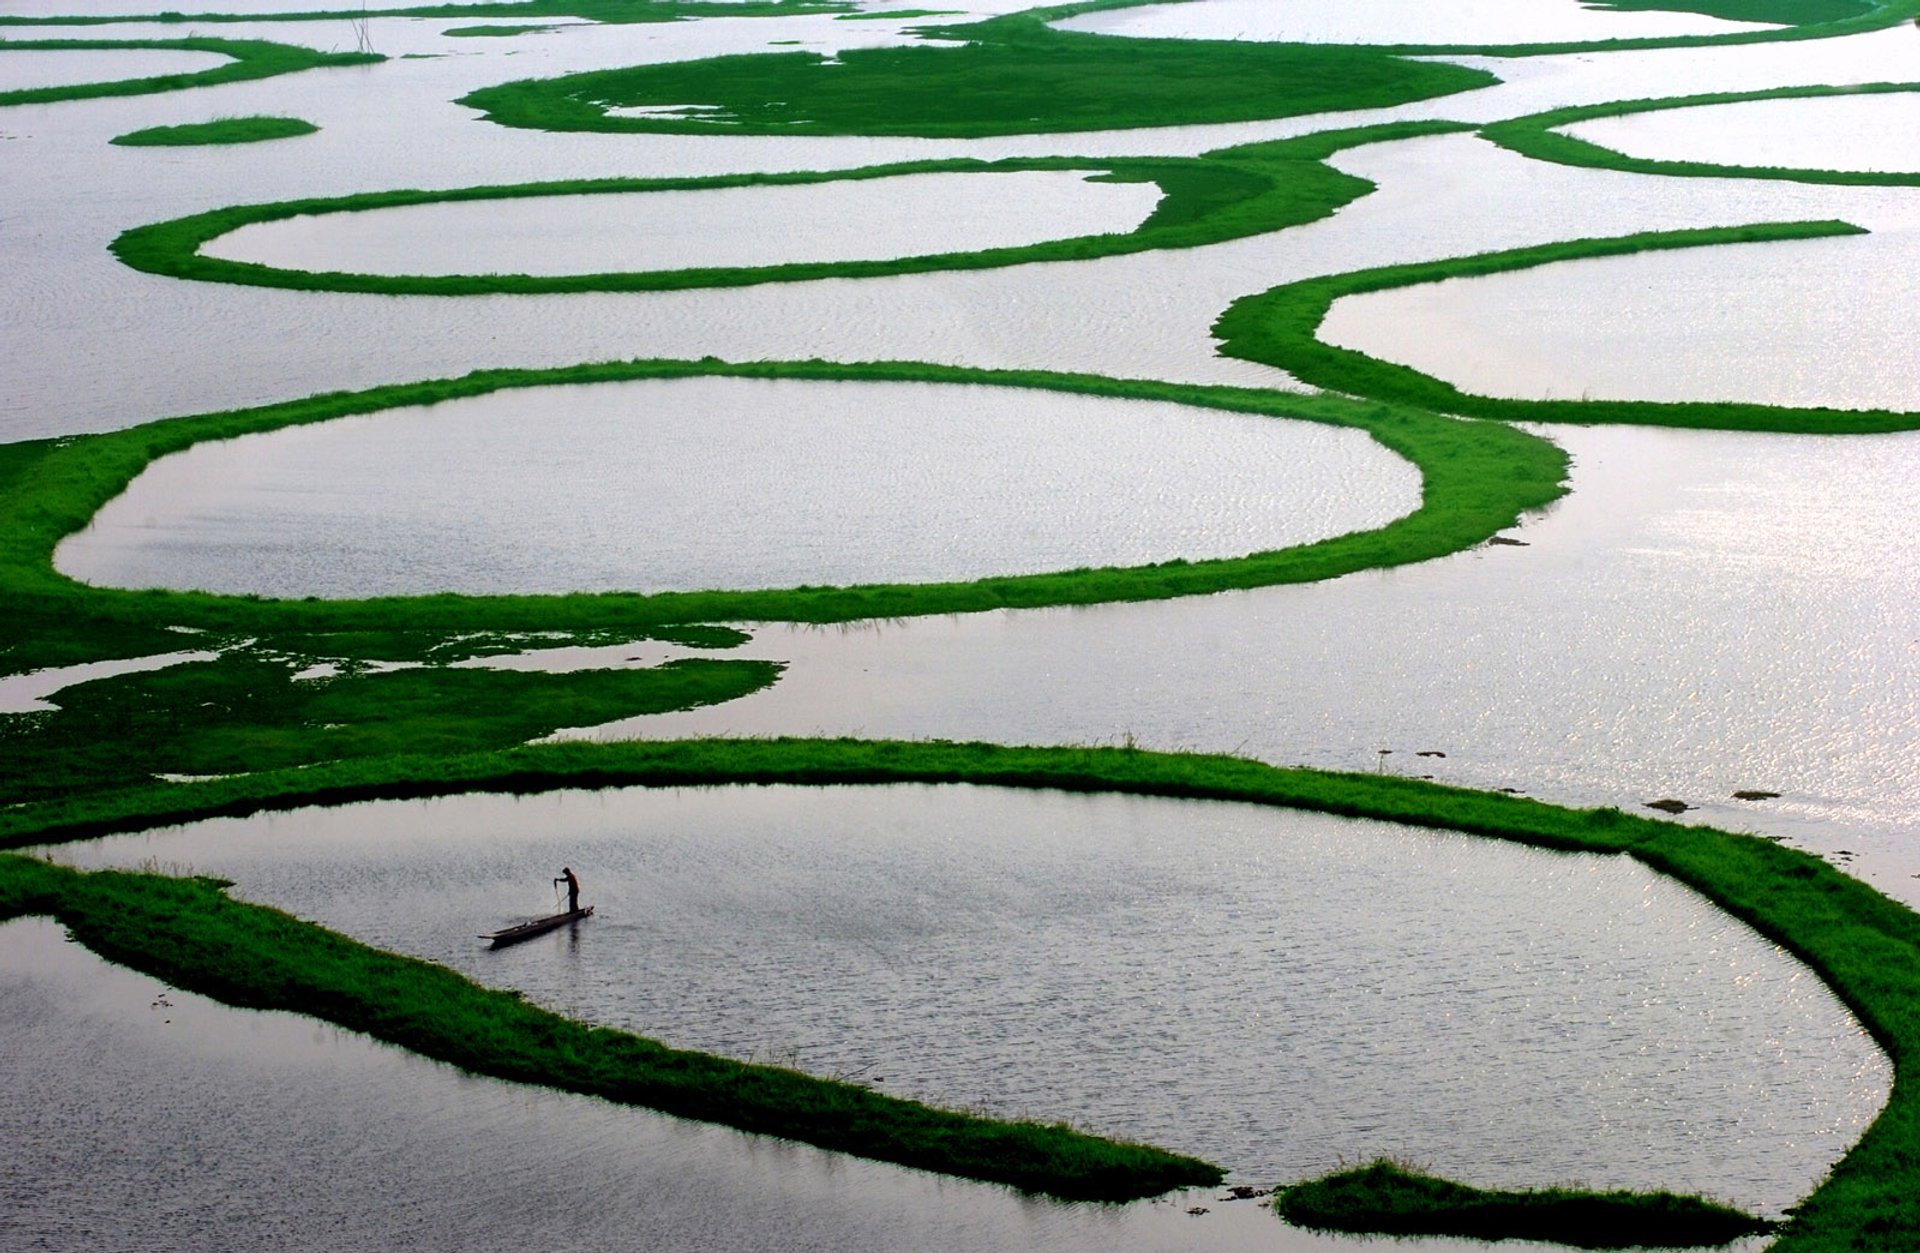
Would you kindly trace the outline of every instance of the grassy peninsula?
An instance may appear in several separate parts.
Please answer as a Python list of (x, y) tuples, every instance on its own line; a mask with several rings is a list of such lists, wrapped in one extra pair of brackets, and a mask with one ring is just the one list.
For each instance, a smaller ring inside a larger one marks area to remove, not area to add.
[(194, 146), (251, 143), (303, 136), (317, 132), (319, 127), (299, 118), (271, 116), (222, 117), (203, 123), (151, 127), (122, 134), (108, 141), (116, 145), (134, 147), (151, 146)]
[(1776, 1224), (1703, 1199), (1669, 1193), (1592, 1192), (1569, 1189), (1489, 1191), (1426, 1175), (1384, 1160), (1276, 1190), (1275, 1212), (1288, 1222), (1311, 1229), (1400, 1236), (1444, 1236), (1493, 1241), (1516, 1239), (1557, 1243), (1585, 1249), (1682, 1248), (1722, 1244), (1773, 1230)]
[[(954, 159), (880, 165), (843, 171), (759, 174), (673, 179), (607, 179), (474, 187), (437, 191), (400, 190), (229, 207), (128, 229), (109, 245), (117, 257), (136, 270), (179, 278), (247, 285), (399, 295), (472, 295), (671, 290), (997, 267), (1051, 261), (1080, 260), (1160, 249), (1196, 247), (1278, 230), (1323, 218), (1372, 190), (1375, 185), (1327, 166), (1326, 158), (1349, 147), (1469, 129), (1448, 121), (1388, 124), (1224, 149), (1195, 158), (1032, 158), (989, 161)], [(497, 273), (402, 276), (286, 269), (201, 255), (203, 245), (244, 226), (302, 216), (441, 203), (614, 193), (628, 194), (821, 184), (938, 173), (975, 174), (1048, 171), (1092, 171), (1095, 181), (1157, 184), (1163, 197), (1149, 218), (1132, 232), (1072, 237), (1018, 246), (887, 259), (542, 276)]]
[(386, 59), (373, 53), (323, 53), (302, 47), (266, 41), (192, 37), (174, 40), (0, 40), (0, 51), (59, 51), (170, 50), (212, 53), (230, 58), (230, 62), (200, 72), (0, 91), (0, 106), (45, 103), (101, 97), (140, 95), (263, 78), (315, 68), (374, 64)]
[(1279, 367), (1315, 386), (1397, 404), (1497, 420), (1586, 424), (1608, 423), (1824, 434), (1875, 433), (1920, 429), (1920, 412), (1787, 407), (1743, 402), (1668, 402), (1597, 400), (1524, 400), (1479, 396), (1409, 367), (1322, 342), (1316, 334), (1334, 301), (1341, 297), (1462, 277), (1496, 274), (1558, 262), (1676, 248), (1822, 238), (1867, 233), (1843, 221), (1783, 223), (1651, 233), (1563, 242), (1431, 262), (1382, 267), (1290, 283), (1235, 301), (1213, 326), (1223, 354)]

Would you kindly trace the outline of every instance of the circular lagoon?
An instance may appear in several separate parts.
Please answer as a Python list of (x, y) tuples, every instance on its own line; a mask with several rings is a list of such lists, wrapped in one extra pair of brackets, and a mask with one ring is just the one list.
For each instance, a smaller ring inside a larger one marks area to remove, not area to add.
[[(239, 896), (286, 909), (384, 949), (426, 957), (569, 1014), (687, 1047), (857, 1079), (892, 1094), (1075, 1125), (1203, 1156), (1262, 1186), (1388, 1153), (1485, 1185), (1562, 1183), (1704, 1192), (1775, 1213), (1810, 1189), (1880, 1109), (1890, 1077), (1885, 1059), (1823, 985), (1796, 962), (1696, 895), (1629, 859), (1555, 854), (1493, 841), (1246, 805), (953, 786), (647, 789), (377, 803), (221, 820), (57, 848), (56, 857), (82, 865), (155, 865), (234, 878)], [(579, 871), (594, 920), (512, 949), (489, 952), (475, 935), (550, 909), (561, 864)]]
[(544, 276), (778, 265), (782, 263), (873, 260), (1018, 246), (1074, 236), (1131, 233), (1151, 215), (1162, 193), (1155, 183), (1090, 182), (1088, 171), (1030, 171), (935, 173), (747, 187), (532, 196), (436, 203), (302, 216), (244, 226), (201, 247), (203, 255), (291, 270), (391, 275), (524, 274)]
[(1653, 12), (1610, 12), (1585, 6), (1577, 0), (1532, 0), (1522, 7), (1503, 0), (1376, 0), (1363, 4), (1332, 0), (1197, 0), (1191, 3), (1157, 4), (1084, 14), (1056, 24), (1063, 29), (1139, 37), (1393, 45), (1497, 45), (1716, 34), (1767, 28), (1753, 23), (1730, 22), (1689, 13)]
[(89, 583), (287, 596), (674, 590), (975, 579), (994, 575), (1242, 555), (1383, 525), (1419, 505), (1419, 472), (1359, 431), (1161, 403), (983, 386), (694, 378), (519, 389), (198, 445), (155, 462), (56, 553), (59, 569)]

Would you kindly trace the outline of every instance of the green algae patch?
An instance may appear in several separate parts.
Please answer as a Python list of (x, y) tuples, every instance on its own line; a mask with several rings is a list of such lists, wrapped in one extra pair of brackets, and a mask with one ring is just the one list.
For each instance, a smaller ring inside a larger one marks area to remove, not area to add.
[(1563, 242), (1438, 261), (1382, 267), (1290, 283), (1235, 301), (1212, 327), (1221, 353), (1281, 368), (1314, 386), (1397, 404), (1496, 420), (1580, 424), (1621, 424), (1822, 434), (1879, 433), (1920, 429), (1920, 412), (1791, 407), (1739, 402), (1667, 402), (1595, 400), (1517, 400), (1470, 394), (1424, 372), (1321, 341), (1316, 334), (1334, 302), (1342, 297), (1458, 278), (1511, 272), (1557, 262), (1699, 246), (1815, 239), (1868, 233), (1848, 223), (1827, 220), (1649, 233)]
[[(927, 614), (1163, 598), (1324, 579), (1448, 555), (1487, 540), (1563, 494), (1567, 458), (1552, 443), (1503, 424), (1455, 420), (1404, 408), (1243, 388), (1187, 385), (1030, 371), (981, 370), (916, 363), (771, 362), (736, 364), (707, 361), (632, 361), (539, 370), (491, 370), (452, 379), (322, 395), (284, 404), (158, 422), (38, 448), (0, 498), (0, 591), (14, 620), (48, 632), (84, 635), (86, 622), (197, 628), (237, 634), (413, 629), (447, 632), (611, 629), (649, 632), (674, 624), (763, 621), (836, 622)], [(81, 529), (151, 461), (199, 442), (521, 387), (703, 376), (772, 379), (986, 384), (1160, 401), (1360, 429), (1421, 471), (1421, 507), (1384, 527), (1243, 557), (995, 577), (965, 582), (727, 591), (507, 596), (440, 595), (352, 600), (273, 600), (202, 593), (96, 588), (67, 579), (51, 565), (59, 539)]]
[[(530, 746), (470, 756), (366, 759), (199, 783), (126, 789), (0, 810), (0, 846), (19, 847), (214, 817), (236, 817), (309, 805), (485, 792), (524, 794), (563, 788), (777, 783), (802, 785), (948, 783), (1119, 793), (1271, 805), (1462, 832), (1552, 849), (1629, 855), (1692, 888), (1794, 954), (1821, 976), (1892, 1058), (1893, 1092), (1879, 1118), (1780, 1230), (1773, 1253), (1909, 1249), (1920, 1245), (1920, 1199), (1912, 1187), (1912, 1163), (1920, 1153), (1920, 1107), (1911, 1078), (1920, 1041), (1920, 916), (1818, 859), (1753, 836), (1662, 822), (1612, 809), (1578, 810), (1385, 775), (1282, 768), (1238, 758), (1114, 748), (1013, 748), (982, 744), (837, 740), (703, 740)], [(216, 927), (211, 940), (186, 946), (135, 923), (116, 941), (81, 935), (95, 951), (237, 1004), (260, 1004), (248, 986), (224, 987), (225, 971), (269, 968), (241, 957), (255, 941)], [(438, 1016), (437, 995), (404, 987), (359, 997), (351, 1025), (486, 1073), (569, 1087), (548, 1055), (503, 1062), (492, 1051), (524, 1033), (485, 1034), (476, 1048), (453, 1057), (397, 1035), (401, 1019)], [(14, 913), (54, 913), (71, 927), (81, 911), (65, 895), (94, 880), (21, 858), (0, 859), (0, 907)], [(174, 904), (186, 881), (121, 875), (111, 877), (132, 899), (165, 889), (166, 901), (140, 904), (141, 917), (244, 908), (212, 891), (188, 909)], [(342, 940), (262, 910), (277, 923), (273, 971), (300, 969), (310, 942), (329, 955)], [(346, 1022), (336, 987), (311, 990), (279, 977), (280, 1005)], [(692, 1115), (742, 1127), (729, 1100)], [(95, 912), (101, 926), (119, 913), (116, 907)], [(1068, 1194), (1043, 1180), (1035, 1190)]]
[[(1449, 64), (1411, 61), (1372, 49), (1323, 45), (1120, 38), (1061, 31), (1044, 24), (1066, 10), (1041, 10), (950, 28), (920, 28), (923, 37), (961, 44), (845, 50), (831, 58), (811, 52), (760, 53), (574, 74), (482, 88), (460, 100), (498, 124), (543, 130), (802, 135), (892, 135), (949, 138), (1238, 122), (1403, 104), (1493, 84), (1492, 74)], [(658, 110), (642, 116), (615, 115), (616, 107)]]
[(0, 40), (0, 51), (61, 51), (170, 50), (213, 53), (230, 58), (229, 62), (204, 71), (121, 80), (0, 91), (0, 106), (45, 103), (92, 98), (148, 94), (269, 77), (315, 68), (374, 64), (386, 58), (373, 53), (324, 53), (301, 47), (265, 41), (192, 37), (174, 40)]
[(110, 872), (83, 874), (17, 856), (0, 857), (0, 917), (51, 914), (88, 948), (105, 958), (235, 1006), (289, 1011), (316, 1016), (476, 1074), (570, 1091), (878, 1160), (1068, 1199), (1126, 1201), (1221, 1179), (1219, 1168), (1193, 1158), (1076, 1132), (1062, 1124), (999, 1121), (887, 1096), (861, 1086), (664, 1046), (644, 1037), (570, 1020), (527, 1003), (517, 993), (486, 989), (441, 966), (385, 953), (275, 910), (234, 901), (219, 880)]
[(272, 116), (223, 117), (203, 123), (151, 127), (123, 134), (108, 141), (119, 146), (194, 146), (250, 143), (297, 137), (317, 133), (319, 127), (302, 119)]
[(1398, 1236), (1444, 1236), (1493, 1241), (1512, 1239), (1558, 1243), (1586, 1249), (1675, 1248), (1718, 1245), (1773, 1230), (1776, 1224), (1704, 1199), (1670, 1193), (1593, 1192), (1560, 1188), (1519, 1191), (1487, 1191), (1417, 1172), (1383, 1160), (1276, 1190), (1275, 1212), (1289, 1223), (1315, 1230)]
[(1841, 186), (1920, 186), (1920, 171), (1904, 172), (1855, 171), (1741, 165), (1635, 157), (1564, 133), (1561, 128), (1592, 120), (1674, 110), (1768, 100), (1814, 99), (1841, 96), (1900, 94), (1920, 91), (1920, 82), (1885, 82), (1846, 86), (1815, 85), (1625, 101), (1561, 108), (1492, 123), (1479, 132), (1485, 139), (1522, 156), (1569, 166), (1665, 176), (1779, 180)]
[[(889, 164), (843, 171), (752, 174), (697, 178), (579, 180), (428, 191), (403, 190), (229, 207), (129, 229), (109, 246), (131, 268), (176, 278), (295, 289), (442, 296), (667, 290), (870, 277), (1098, 258), (1153, 250), (1204, 246), (1319, 220), (1373, 190), (1374, 183), (1337, 171), (1325, 162), (1336, 152), (1361, 145), (1471, 129), (1455, 122), (1418, 122), (1344, 130), (1219, 150), (1194, 158), (1031, 158), (990, 161), (958, 159)], [(595, 194), (642, 194), (855, 182), (927, 174), (985, 175), (1029, 171), (1089, 172), (1097, 181), (1157, 184), (1163, 196), (1151, 215), (1131, 232), (1080, 236), (984, 250), (928, 254), (886, 259), (541, 276), (490, 272), (459, 275), (385, 275), (288, 269), (201, 255), (204, 245), (242, 227), (298, 217), (436, 204)]]

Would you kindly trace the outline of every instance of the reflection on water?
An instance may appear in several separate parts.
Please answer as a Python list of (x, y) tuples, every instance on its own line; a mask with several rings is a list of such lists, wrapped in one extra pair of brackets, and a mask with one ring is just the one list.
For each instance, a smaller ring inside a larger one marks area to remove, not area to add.
[(1158, 403), (977, 386), (792, 382), (713, 378), (525, 389), (202, 445), (154, 464), (58, 553), (59, 568), (89, 582), (301, 596), (349, 596), (432, 591), (505, 592), (690, 589), (946, 579), (1250, 553), (1382, 525), (1419, 504), (1419, 472), (1358, 431)]
[(1765, 100), (1653, 112), (1594, 120), (1565, 128), (1568, 134), (1639, 158), (1785, 168), (1901, 172), (1920, 170), (1920, 94), (1904, 93)]
[(244, 227), (201, 248), (206, 255), (291, 269), (401, 275), (513, 274), (562, 275), (903, 257), (1006, 247), (1074, 236), (1129, 233), (1149, 217), (1162, 194), (1155, 183), (1090, 182), (1086, 172), (1026, 171), (988, 174), (928, 174), (804, 185), (640, 193), (554, 196), (435, 204), (299, 217)]
[(1912, 316), (1912, 293), (1920, 277), (1920, 219), (1878, 221), (1871, 235), (1699, 248), (1553, 263), (1522, 271), (1455, 279), (1336, 300), (1319, 334), (1327, 342), (1414, 367), (1477, 394), (1516, 398), (1744, 401), (1809, 407), (1920, 410), (1920, 376), (1888, 365), (1920, 355), (1920, 325)]
[(232, 63), (233, 58), (215, 53), (165, 49), (74, 50), (6, 49), (0, 42), (0, 92), (196, 73)]
[(1580, 41), (1718, 33), (1765, 28), (1761, 24), (1726, 21), (1694, 14), (1663, 12), (1612, 12), (1588, 7), (1577, 0), (1530, 0), (1523, 6), (1508, 0), (1370, 0), (1366, 3), (1253, 0), (1198, 0), (1189, 3), (1159, 4), (1079, 15), (1057, 24), (1064, 29), (1142, 37), (1284, 41), (1326, 43), (1482, 45)]
[[(83, 864), (182, 863), (239, 881), (238, 891), (388, 948), (431, 958), (570, 1013), (691, 1047), (859, 1079), (894, 1094), (1074, 1124), (1203, 1155), (1255, 1184), (1297, 1178), (1380, 1153), (1404, 1156), (1457, 1176), (1505, 1186), (1566, 1182), (1708, 1192), (1774, 1211), (1807, 1192), (1885, 1101), (1887, 1063), (1810, 973), (1700, 898), (1627, 859), (1555, 855), (1495, 842), (1239, 805), (950, 787), (646, 790), (364, 805), (206, 824), (58, 850)], [(574, 930), (499, 953), (483, 949), (475, 933), (551, 909), (550, 880), (563, 862), (579, 870), (598, 916)]]

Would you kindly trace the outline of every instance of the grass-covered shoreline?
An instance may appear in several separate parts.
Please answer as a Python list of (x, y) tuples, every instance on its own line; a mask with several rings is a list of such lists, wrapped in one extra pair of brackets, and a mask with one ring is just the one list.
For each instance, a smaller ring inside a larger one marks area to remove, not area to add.
[(496, 0), (451, 0), (445, 3), (393, 6), (343, 7), (261, 12), (220, 11), (190, 12), (167, 10), (146, 14), (78, 14), (59, 16), (0, 15), (0, 26), (75, 26), (131, 23), (200, 25), (229, 23), (302, 22), (380, 18), (503, 18), (515, 20), (563, 17), (610, 25), (684, 21), (707, 17), (768, 17), (851, 12), (855, 6), (845, 0)]
[(0, 106), (48, 103), (82, 99), (147, 94), (263, 78), (320, 67), (368, 65), (386, 60), (373, 53), (325, 53), (298, 46), (258, 40), (231, 40), (196, 36), (174, 40), (85, 40), (81, 39), (17, 40), (0, 39), (0, 51), (62, 51), (168, 50), (211, 53), (231, 58), (230, 62), (200, 72), (0, 91)]
[[(137, 270), (183, 279), (306, 290), (437, 296), (676, 290), (829, 279), (853, 279), (1107, 257), (1152, 250), (1195, 247), (1266, 233), (1324, 218), (1373, 189), (1373, 183), (1332, 169), (1326, 158), (1351, 147), (1471, 129), (1450, 122), (1410, 122), (1328, 132), (1225, 149), (1194, 158), (1024, 158), (988, 161), (961, 158), (880, 165), (839, 171), (768, 173), (686, 178), (607, 179), (470, 187), (435, 191), (399, 190), (228, 207), (127, 229), (109, 247), (121, 261)], [(625, 194), (814, 185), (929, 174), (990, 174), (1022, 171), (1089, 171), (1096, 181), (1158, 184), (1164, 196), (1150, 217), (1132, 232), (1079, 236), (983, 250), (912, 255), (900, 258), (539, 276), (493, 272), (453, 275), (392, 275), (288, 269), (201, 255), (202, 246), (241, 227), (305, 216), (448, 203), (619, 193)]]
[(1498, 252), (1350, 272), (1286, 284), (1233, 302), (1213, 326), (1223, 354), (1282, 368), (1310, 385), (1390, 403), (1507, 422), (1650, 425), (1702, 429), (1834, 434), (1882, 433), (1920, 429), (1920, 412), (1777, 406), (1747, 402), (1665, 402), (1622, 400), (1529, 400), (1490, 397), (1468, 392), (1416, 369), (1322, 342), (1316, 333), (1334, 302), (1342, 297), (1458, 278), (1496, 274), (1560, 262), (1689, 247), (1802, 240), (1868, 233), (1843, 221), (1778, 223), (1662, 232), (1560, 242)]
[(1670, 1193), (1594, 1192), (1562, 1188), (1515, 1191), (1492, 1191), (1466, 1186), (1382, 1160), (1276, 1190), (1275, 1212), (1290, 1223), (1316, 1230), (1400, 1236), (1444, 1236), (1493, 1241), (1516, 1239), (1557, 1243), (1585, 1249), (1682, 1248), (1716, 1245), (1774, 1230), (1777, 1224), (1704, 1199)]
[[(1920, 1153), (1920, 1111), (1908, 1074), (1920, 1048), (1920, 917), (1817, 858), (1755, 837), (1662, 822), (1610, 809), (1578, 811), (1511, 796), (1480, 793), (1391, 776), (1279, 768), (1237, 758), (1093, 748), (1013, 748), (979, 744), (785, 740), (711, 740), (661, 743), (543, 745), (461, 757), (389, 757), (193, 784), (126, 789), (0, 811), (0, 846), (19, 847), (217, 816), (236, 816), (306, 805), (487, 791), (529, 793), (553, 789), (763, 783), (805, 784), (959, 783), (1137, 794), (1274, 805), (1458, 831), (1553, 849), (1627, 854), (1691, 887), (1808, 963), (1852, 1010), (1895, 1063), (1895, 1084), (1886, 1110), (1784, 1227), (1774, 1253), (1830, 1253), (1858, 1249), (1900, 1250), (1920, 1245), (1920, 1196), (1912, 1188), (1912, 1163)], [(182, 985), (194, 988), (199, 958), (178, 959)], [(26, 875), (33, 861), (0, 862), (0, 876)], [(159, 960), (134, 945), (128, 960)], [(44, 904), (15, 912), (54, 912)]]
[(207, 122), (151, 127), (125, 133), (110, 140), (113, 145), (132, 147), (225, 145), (262, 142), (317, 133), (319, 127), (297, 117), (257, 116), (216, 118)]
[[(1161, 598), (1307, 581), (1445, 556), (1484, 541), (1564, 494), (1565, 453), (1547, 441), (1501, 424), (1459, 421), (1390, 406), (1226, 387), (1208, 387), (1027, 371), (993, 371), (910, 363), (766, 362), (740, 365), (708, 360), (615, 362), (555, 369), (482, 371), (461, 378), (329, 394), (259, 408), (157, 421), (118, 432), (0, 448), (0, 585), (18, 633), (72, 634), (75, 628), (129, 630), (188, 627), (224, 632), (632, 630), (643, 633), (669, 624), (756, 621), (835, 622), (925, 614)], [(1163, 401), (1357, 428), (1417, 466), (1422, 476), (1421, 508), (1381, 528), (1246, 557), (988, 578), (969, 582), (644, 594), (610, 593), (540, 596), (424, 596), (332, 601), (276, 600), (185, 592), (116, 590), (82, 585), (54, 571), (52, 557), (60, 538), (80, 529), (151, 460), (197, 443), (407, 405), (429, 404), (508, 388), (699, 376), (805, 380), (917, 382), (1031, 387), (1102, 396)]]

